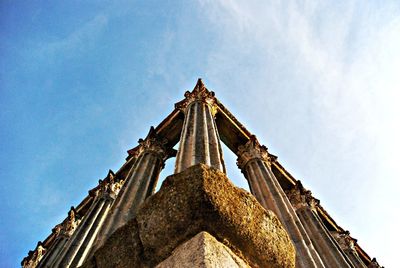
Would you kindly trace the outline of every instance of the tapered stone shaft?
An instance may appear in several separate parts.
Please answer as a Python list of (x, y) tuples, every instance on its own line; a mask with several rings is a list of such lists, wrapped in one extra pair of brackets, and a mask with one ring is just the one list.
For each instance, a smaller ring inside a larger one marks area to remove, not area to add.
[(324, 267), (324, 266), (318, 254), (313, 247), (311, 242), (286, 196), (272, 172), (269, 165), (269, 157), (267, 150), (264, 146), (260, 146), (254, 135), (248, 143), (239, 147), (237, 164), (242, 171), (249, 182), (251, 191), (264, 208), (272, 210), (277, 216), (285, 227), (296, 248), (296, 267), (302, 267), (306, 268), (313, 267)]
[(126, 181), (113, 205), (97, 240), (96, 245), (100, 245), (117, 229), (134, 217), (138, 207), (144, 200), (154, 192), (161, 169), (164, 167), (164, 163), (167, 158), (171, 156), (171, 150), (165, 148), (166, 141), (159, 138), (152, 127), (146, 139), (144, 140), (139, 140), (140, 145), (138, 146), (136, 154), (137, 159), (130, 172)]
[(54, 233), (56, 237), (54, 242), (52, 246), (45, 255), (43, 259), (42, 259), (37, 267), (41, 268), (42, 267), (55, 267), (55, 263), (59, 260), (61, 254), (70, 238), (74, 233), (81, 220), (76, 219), (75, 214), (76, 216), (75, 208), (71, 206), (71, 210), (68, 213), (68, 217), (63, 223), (59, 224), (53, 229), (53, 233)]
[(118, 193), (123, 181), (118, 182), (114, 182), (114, 173), (110, 170), (105, 180), (99, 180), (99, 186), (96, 192), (89, 192), (95, 199), (92, 205), (76, 231), (66, 245), (55, 263), (55, 266), (66, 267), (76, 267), (83, 262), (87, 254), (95, 237), (102, 225), (104, 218), (108, 211), (112, 202)]
[(299, 183), (286, 193), (290, 201), (313, 244), (326, 267), (352, 267), (350, 262), (337, 245), (323, 224), (316, 211), (316, 207), (320, 200), (313, 198), (310, 191), (304, 189), (302, 185)]
[(40, 262), (38, 266), (39, 268), (46, 267), (53, 267), (54, 262), (57, 260), (57, 257), (62, 249), (64, 248), (64, 246), (68, 239), (67, 237), (60, 235), (61, 236), (57, 237), (53, 244)]
[(207, 90), (201, 80), (199, 79), (196, 86), (192, 92), (186, 92), (184, 100), (176, 104), (176, 107), (180, 109), (184, 112), (185, 116), (184, 122), (181, 134), (180, 144), (176, 160), (175, 173), (178, 173), (186, 169), (191, 166), (201, 163), (215, 168), (225, 173), (225, 169), (219, 136), (213, 114), (215, 110), (214, 105), (215, 100), (214, 93)]

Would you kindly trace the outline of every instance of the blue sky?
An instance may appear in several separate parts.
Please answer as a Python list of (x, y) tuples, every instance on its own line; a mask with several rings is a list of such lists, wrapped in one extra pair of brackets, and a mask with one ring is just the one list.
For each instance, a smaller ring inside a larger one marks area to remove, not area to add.
[[(3, 267), (16, 267), (29, 250), (50, 233), (51, 228), (63, 219), (71, 205), (77, 205), (99, 178), (105, 177), (109, 168), (116, 170), (121, 166), (128, 150), (146, 135), (151, 125), (157, 125), (173, 108), (173, 104), (183, 98), (183, 93), (193, 88), (198, 77), (202, 77), (207, 87), (215, 91), (219, 100), (278, 157), (283, 165), (321, 200), (322, 204), (342, 227), (349, 230), (367, 252), (388, 268), (397, 265), (396, 251), (399, 238), (396, 226), (400, 220), (397, 210), (400, 204), (398, 175), (400, 171), (397, 154), (400, 150), (399, 100), (400, 40), (400, 5), (398, 1), (280, 1), (225, 1), (64, 1), (0, 1), (0, 108), (0, 175), (2, 179), (0, 189), (0, 258)], [(226, 151), (228, 176), (243, 187), (244, 181), (234, 164), (234, 156)], [(173, 160), (169, 160), (161, 178), (172, 172)]]

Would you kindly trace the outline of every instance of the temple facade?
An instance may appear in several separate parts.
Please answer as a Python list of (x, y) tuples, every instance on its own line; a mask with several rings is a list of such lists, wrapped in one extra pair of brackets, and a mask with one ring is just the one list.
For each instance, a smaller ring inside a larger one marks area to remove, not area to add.
[[(136, 147), (129, 150), (125, 164), (116, 172), (110, 171), (87, 196), (80, 204), (70, 209), (65, 219), (54, 227), (50, 235), (37, 245), (21, 262), (23, 268), (46, 267), (302, 267), (354, 267), (359, 268), (382, 267), (366, 253), (348, 231), (337, 224), (323, 207), (318, 199), (286, 170), (275, 156), (246, 129), (199, 79), (194, 89), (185, 93), (183, 100), (175, 104), (173, 111), (156, 127), (151, 127), (147, 137), (140, 139)], [(221, 141), (237, 156), (237, 165), (248, 182), (251, 193), (235, 187), (225, 175), (226, 171)], [(175, 172), (165, 179), (159, 191), (155, 192), (158, 179), (166, 160), (175, 157)], [(178, 151), (172, 149), (179, 143)]]

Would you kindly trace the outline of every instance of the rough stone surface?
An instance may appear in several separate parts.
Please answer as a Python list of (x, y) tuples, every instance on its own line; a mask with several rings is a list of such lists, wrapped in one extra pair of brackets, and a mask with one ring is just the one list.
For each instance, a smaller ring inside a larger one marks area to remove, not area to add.
[(169, 257), (176, 248), (201, 232), (206, 231), (217, 240), (232, 250), (234, 254), (252, 267), (295, 267), (295, 250), (286, 232), (277, 218), (271, 211), (266, 211), (251, 194), (234, 186), (224, 174), (205, 165), (199, 164), (180, 173), (167, 177), (159, 191), (145, 201), (139, 209), (135, 218), (116, 231), (94, 255), (83, 266), (87, 268), (98, 267), (153, 267)]
[(295, 250), (286, 232), (277, 218), (271, 211), (266, 211), (251, 194), (234, 186), (223, 173), (204, 165), (200, 164), (189, 168), (182, 172), (166, 178), (159, 192), (148, 198), (138, 211), (137, 218), (140, 238), (144, 248), (145, 257), (154, 261), (153, 265), (168, 257), (175, 248), (201, 231), (206, 231), (233, 250), (239, 256), (255, 267), (294, 267), (295, 259)]
[(176, 248), (173, 252), (171, 256), (156, 266), (156, 268), (193, 268), (191, 267), (206, 268), (212, 267), (215, 268), (223, 268), (227, 267), (234, 268), (247, 268), (251, 267), (233, 253), (230, 249), (218, 241), (207, 232), (202, 232)]
[(106, 242), (94, 255), (95, 263), (95, 267), (101, 267), (99, 268), (108, 267), (120, 268), (131, 267), (146, 267), (142, 261), (141, 256), (143, 249), (139, 238), (137, 224), (135, 220), (132, 220), (122, 227), (116, 230), (110, 237)]

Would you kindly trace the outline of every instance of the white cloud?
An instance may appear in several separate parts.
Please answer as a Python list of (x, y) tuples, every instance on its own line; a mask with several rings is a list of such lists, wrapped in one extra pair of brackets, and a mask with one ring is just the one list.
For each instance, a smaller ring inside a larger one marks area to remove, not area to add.
[(55, 41), (48, 41), (42, 43), (39, 50), (42, 54), (47, 55), (55, 55), (58, 53), (63, 53), (70, 52), (75, 54), (79, 51), (83, 50), (89, 46), (95, 44), (96, 37), (104, 30), (108, 23), (108, 16), (101, 14), (99, 14), (94, 17), (81, 26), (70, 33), (65, 37), (59, 39)]

